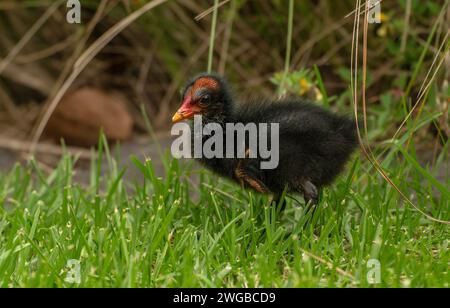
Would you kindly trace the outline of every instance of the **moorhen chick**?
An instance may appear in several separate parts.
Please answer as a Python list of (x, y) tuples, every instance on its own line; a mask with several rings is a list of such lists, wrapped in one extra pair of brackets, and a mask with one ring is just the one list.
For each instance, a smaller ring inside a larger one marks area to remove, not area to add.
[[(174, 123), (189, 119), (193, 119), (195, 115), (201, 115), (203, 127), (210, 123), (218, 123), (221, 127), (225, 127), (226, 123), (278, 123), (278, 147), (279, 151), (278, 164), (274, 169), (261, 169), (262, 153), (251, 153), (249, 148), (245, 148), (245, 156), (240, 158), (219, 157), (207, 158), (199, 158), (201, 163), (218, 174), (234, 180), (246, 187), (252, 188), (258, 192), (265, 194), (273, 194), (276, 203), (285, 190), (289, 193), (299, 193), (303, 195), (306, 202), (315, 205), (318, 201), (319, 190), (325, 185), (330, 184), (333, 180), (342, 170), (358, 143), (355, 122), (348, 118), (334, 114), (312, 103), (299, 99), (290, 99), (274, 101), (261, 101), (244, 103), (240, 104), (234, 101), (226, 81), (218, 75), (204, 73), (192, 79), (182, 91), (182, 105), (172, 118)], [(223, 141), (225, 143), (227, 130), (223, 130)], [(246, 136), (245, 144), (249, 145), (250, 137)], [(233, 136), (232, 140), (237, 144), (237, 139)], [(195, 124), (191, 120), (191, 128)]]

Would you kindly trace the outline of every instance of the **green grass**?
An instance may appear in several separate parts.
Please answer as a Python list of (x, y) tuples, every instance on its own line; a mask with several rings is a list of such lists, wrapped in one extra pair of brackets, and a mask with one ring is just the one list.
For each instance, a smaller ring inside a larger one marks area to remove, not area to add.
[[(101, 139), (99, 160), (93, 159), (89, 186), (74, 182), (74, 158), (65, 154), (56, 169), (49, 175), (32, 159), (27, 165), (15, 165), (10, 172), (0, 175), (0, 287), (374, 287), (449, 287), (450, 277), (449, 226), (430, 221), (403, 201), (396, 190), (385, 181), (368, 161), (356, 154), (341, 177), (322, 194), (320, 203), (315, 212), (306, 212), (303, 207), (289, 200), (286, 212), (282, 215), (277, 214), (267, 198), (242, 189), (190, 164), (182, 164), (164, 155), (165, 177), (156, 177), (151, 159), (144, 162), (130, 156), (130, 168), (138, 168), (143, 175), (143, 180), (127, 181), (123, 178), (129, 170), (120, 168)], [(386, 137), (408, 114), (411, 95), (428, 70), (440, 44), (438, 34), (447, 29), (441, 20), (448, 6), (448, 0), (441, 6), (431, 2), (425, 5), (415, 1), (405, 55), (397, 38), (404, 33), (402, 6), (385, 9), (392, 17), (382, 25), (389, 29), (387, 36), (371, 35), (371, 71), (382, 70), (386, 59), (395, 59), (394, 67), (402, 69), (372, 85), (369, 73), (368, 86), (381, 102), (372, 106), (369, 115), (369, 140), (376, 142), (375, 153), (391, 179), (420, 209), (441, 220), (450, 221), (450, 198), (448, 174), (449, 142), (442, 138), (441, 142), (446, 144), (432, 167), (419, 165), (413, 136), (420, 129), (436, 125), (443, 112), (437, 111), (435, 92), (439, 92), (441, 101), (447, 100), (448, 89), (437, 82), (425, 93), (420, 115), (407, 122), (407, 130), (390, 142)], [(313, 82), (312, 75), (323, 97), (322, 104), (348, 110), (351, 93), (348, 89), (337, 96), (328, 96), (319, 68), (314, 66), (312, 71), (291, 62), (291, 52), (306, 44), (329, 25), (322, 20), (336, 20), (347, 14), (353, 3), (338, 8), (329, 5), (303, 2), (295, 6), (291, 0), (288, 7), (278, 0), (269, 7), (276, 18), (267, 18), (266, 14), (251, 12), (252, 18), (246, 18), (243, 11), (236, 12), (239, 25), (243, 23), (264, 37), (269, 48), (260, 50), (263, 56), (279, 43), (281, 34), (273, 29), (287, 27), (284, 71), (278, 84), (282, 94), (288, 85), (300, 86), (297, 77)], [(157, 38), (158, 48), (154, 50), (174, 80), (181, 80), (180, 64), (197, 52), (199, 35), (204, 36), (203, 31), (193, 31), (175, 14), (156, 14), (142, 19), (142, 24), (151, 38)], [(344, 66), (350, 55), (349, 49), (343, 49), (332, 57), (332, 65), (343, 81), (351, 83), (351, 72)], [(249, 56), (250, 61), (240, 56), (238, 69), (246, 72), (246, 79), (251, 80), (274, 70), (271, 66), (259, 71), (253, 70), (255, 57)], [(212, 17), (207, 71), (213, 70), (216, 27), (221, 21), (217, 9)], [(331, 36), (316, 43), (311, 51), (312, 60), (320, 59), (341, 36)], [(69, 260), (80, 261), (81, 284), (66, 283)], [(367, 279), (372, 259), (380, 263), (380, 283), (371, 285)], [(241, 30), (229, 46), (253, 38)], [(439, 181), (436, 176), (440, 169), (448, 170), (446, 181)], [(299, 24), (298, 15), (312, 32), (304, 31), (295, 26)], [(201, 184), (191, 181), (188, 175), (200, 173)], [(184, 55), (174, 51), (173, 46), (183, 46)], [(394, 95), (399, 89), (402, 94), (401, 104)], [(340, 30), (351, 35), (351, 25)], [(424, 42), (423, 33), (427, 26), (430, 30)], [(106, 159), (108, 168), (102, 170), (102, 159)], [(98, 2), (87, 2), (94, 10)], [(320, 19), (313, 10), (320, 8)], [(298, 72), (291, 73), (293, 63)], [(233, 67), (228, 74), (236, 73)]]
[[(449, 287), (449, 225), (431, 222), (407, 206), (403, 206), (398, 194), (357, 154), (350, 163), (347, 172), (323, 193), (321, 202), (314, 214), (289, 201), (285, 215), (277, 216), (266, 197), (249, 192), (204, 171), (200, 171), (201, 185), (194, 184), (185, 176), (198, 171), (192, 164), (183, 164), (165, 157), (166, 175), (162, 178), (155, 177), (151, 160), (142, 162), (131, 156), (130, 167), (140, 169), (145, 179), (132, 183), (123, 181), (124, 170), (119, 170), (107, 147), (101, 146), (109, 166), (100, 177), (100, 162), (93, 162), (91, 170), (91, 184), (84, 188), (73, 181), (74, 160), (66, 154), (58, 166), (49, 176), (32, 160), (27, 166), (16, 165), (8, 174), (0, 175), (0, 287), (312, 287), (358, 286), (423, 287)], [(446, 220), (450, 218), (449, 198), (439, 198), (439, 193), (422, 175), (432, 171), (393, 161), (389, 172), (396, 184), (405, 191), (416, 191), (414, 199), (419, 206), (435, 216)], [(81, 261), (81, 284), (66, 283), (67, 262), (72, 259)], [(369, 259), (378, 259), (381, 265), (381, 283), (371, 286), (366, 279)]]

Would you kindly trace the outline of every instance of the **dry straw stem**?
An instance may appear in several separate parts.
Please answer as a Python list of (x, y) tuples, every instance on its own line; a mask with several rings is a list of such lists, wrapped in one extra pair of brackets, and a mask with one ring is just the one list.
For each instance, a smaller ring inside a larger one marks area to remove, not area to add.
[[(431, 72), (431, 68), (430, 68), (419, 92), (416, 102), (411, 109), (396, 131), (391, 140), (395, 140), (403, 127), (415, 111), (419, 105), (422, 100), (423, 96), (427, 93), (438, 72), (445, 60), (446, 56), (448, 52), (448, 47), (447, 45), (446, 51), (442, 53), (441, 59), (439, 61), (430, 79), (426, 82)], [(441, 53), (441, 50), (444, 46), (446, 42), (448, 44), (447, 38), (449, 37), (450, 30), (448, 30), (445, 37), (443, 42), (435, 58), (434, 57), (432, 67), (436, 61)], [(425, 82), (426, 86), (424, 88)]]
[(61, 0), (54, 2), (45, 12), (33, 25), (15, 46), (11, 50), (8, 54), (0, 63), (0, 75), (18, 54), (37, 32), (53, 14), (56, 11), (63, 1)]
[[(31, 131), (36, 131), (41, 124), (44, 117), (51, 103), (59, 92), (62, 86), (73, 69), (73, 65), (83, 51), (88, 40), (97, 24), (98, 24), (107, 6), (108, 0), (102, 0), (98, 7), (94, 16), (88, 24), (86, 28), (69, 59), (66, 62), (57, 80), (51, 90), (46, 101), (43, 106), (41, 114), (36, 122), (36, 127)], [(44, 129), (46, 124), (46, 120), (44, 127)]]
[(51, 56), (64, 50), (74, 43), (78, 41), (79, 36), (77, 32), (68, 37), (64, 40), (48, 47), (44, 49), (24, 55), (17, 55), (15, 62), (18, 64), (26, 64), (38, 61)]
[[(48, 154), (57, 156), (61, 156), (67, 153), (85, 160), (90, 160), (92, 157), (90, 151), (82, 148), (72, 147), (66, 147), (63, 150), (59, 145), (45, 144), (39, 144), (36, 148), (36, 153), (44, 154)], [(30, 146), (29, 142), (20, 141), (2, 137), (0, 137), (0, 147), (5, 149), (20, 152), (27, 152)]]
[[(436, 75), (444, 61), (447, 54), (448, 54), (449, 50), (449, 42), (448, 40), (450, 32), (450, 28), (449, 30), (447, 30), (446, 34), (440, 46), (438, 51), (437, 51), (430, 68), (428, 71), (419, 91), (417, 100), (420, 101), (423, 97), (423, 96), (428, 90)], [(436, 67), (432, 76), (428, 81), (427, 85), (425, 87), (425, 84), (431, 73), (436, 62), (440, 55), (441, 55), (441, 59)]]
[[(368, 144), (367, 133), (365, 141), (363, 141), (359, 125), (358, 112), (358, 65), (359, 43), (359, 29), (360, 21), (361, 1), (357, 0), (356, 4), (353, 33), (351, 60), (351, 69), (352, 73), (351, 78), (351, 88), (353, 92), (354, 108), (355, 121), (357, 129), (358, 139), (362, 150), (365, 156), (380, 174), (402, 197), (408, 204), (425, 217), (434, 222), (450, 225), (450, 221), (446, 221), (438, 219), (428, 214), (422, 210), (409, 199), (397, 186), (387, 174), (375, 157), (370, 147), (364, 144)], [(364, 22), (363, 43), (363, 65), (362, 88), (362, 99), (364, 123), (367, 123), (365, 88), (367, 71), (366, 72), (367, 61), (368, 15), (369, 9), (367, 9), (368, 3), (366, 1), (366, 6)]]
[(229, 2), (231, 0), (225, 0), (217, 4), (217, 7), (214, 5), (196, 16), (195, 19), (197, 21), (201, 20), (202, 19), (211, 13), (215, 10), (219, 8)]
[(69, 77), (65, 81), (49, 105), (45, 112), (45, 113), (36, 130), (33, 137), (30, 148), (30, 152), (33, 153), (47, 123), (58, 104), (61, 99), (68, 90), (73, 82), (96, 55), (115, 37), (128, 26), (144, 14), (156, 7), (167, 1), (168, 0), (153, 0), (123, 19), (112, 27), (93, 43), (78, 59), (75, 63), (73, 70)]
[(314, 253), (309, 252), (302, 248), (300, 248), (300, 251), (305, 255), (321, 263), (326, 265), (329, 269), (334, 269), (337, 273), (341, 274), (341, 275), (351, 279), (353, 282), (355, 279), (355, 277), (350, 273), (338, 267), (335, 267), (331, 262), (327, 261), (320, 257), (313, 254)]
[[(349, 17), (354, 14), (355, 14), (355, 12), (359, 15), (367, 13), (374, 7), (382, 2), (382, 0), (380, 0), (376, 2), (374, 2), (372, 6), (369, 6), (369, 0), (367, 0), (367, 2), (363, 4), (362, 5), (360, 1), (357, 2), (358, 4), (355, 10), (352, 11), (345, 16), (344, 15), (344, 19)], [(365, 7), (363, 11), (361, 11), (361, 9), (363, 6)]]
[[(423, 81), (419, 91), (417, 99), (415, 103), (408, 114), (402, 122), (394, 134), (392, 140), (396, 139), (401, 130), (419, 105), (423, 97), (428, 90), (435, 77), (443, 63), (448, 52), (448, 47), (449, 49), (448, 43), (449, 43), (448, 39), (450, 32), (448, 29), (447, 32), (440, 47), (436, 53), (436, 54), (424, 80)], [(448, 1), (446, 5), (444, 5), (437, 19), (436, 24), (444, 18), (445, 9), (448, 5)], [(440, 60), (433, 73), (431, 79), (428, 79), (431, 73), (436, 62), (440, 55), (442, 55)], [(407, 95), (409, 92), (407, 90)]]
[(47, 7), (54, 3), (56, 1), (52, 0), (48, 0), (32, 1), (19, 1), (23, 3), (21, 3), (20, 4), (18, 0), (3, 0), (0, 4), (0, 10), (14, 10), (20, 8), (27, 8), (34, 7), (32, 8), (41, 7)]

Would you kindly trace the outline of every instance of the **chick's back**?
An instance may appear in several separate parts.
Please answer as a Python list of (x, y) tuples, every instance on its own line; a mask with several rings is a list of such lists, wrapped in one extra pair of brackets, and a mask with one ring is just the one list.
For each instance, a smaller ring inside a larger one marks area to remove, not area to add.
[[(274, 179), (273, 186), (286, 181), (291, 187), (300, 181), (306, 179), (311, 180), (315, 185), (320, 186), (330, 183), (343, 168), (349, 157), (357, 145), (355, 123), (349, 118), (335, 114), (309, 102), (298, 100), (283, 100), (274, 102), (266, 101), (241, 104), (237, 106), (234, 112), (235, 122), (250, 123), (279, 123), (279, 165), (275, 170), (265, 170), (265, 177), (271, 186), (270, 180)], [(271, 188), (276, 190), (277, 186)], [(282, 190), (283, 186), (278, 188)]]

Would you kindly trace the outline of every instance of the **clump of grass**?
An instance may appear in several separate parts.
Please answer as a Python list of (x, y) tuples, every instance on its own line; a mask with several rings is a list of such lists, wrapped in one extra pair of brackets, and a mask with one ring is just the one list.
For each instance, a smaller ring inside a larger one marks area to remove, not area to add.
[[(102, 138), (99, 156), (107, 160), (109, 168), (100, 171), (100, 162), (94, 160), (91, 170), (91, 184), (82, 187), (73, 180), (75, 159), (66, 154), (52, 173), (47, 176), (32, 159), (27, 166), (16, 165), (8, 174), (0, 174), (0, 287), (278, 287), (339, 286), (448, 287), (449, 227), (428, 220), (408, 207), (403, 207), (395, 190), (371, 170), (371, 166), (357, 157), (351, 162), (348, 172), (323, 193), (323, 199), (314, 214), (289, 201), (285, 215), (277, 216), (266, 197), (254, 194), (202, 171), (200, 184), (195, 184), (188, 177), (195, 172), (192, 166), (166, 157), (167, 165), (163, 178), (155, 176), (152, 160), (141, 161), (131, 156), (129, 168), (139, 168), (144, 178), (132, 184), (124, 179), (125, 169), (120, 169)], [(438, 196), (430, 185), (423, 185), (423, 180), (413, 167), (392, 164), (391, 173), (393, 178), (402, 189), (416, 188), (416, 199), (437, 217), (448, 220), (450, 216), (449, 198)], [(81, 284), (66, 283), (67, 263), (71, 259), (80, 260)], [(380, 283), (372, 285), (366, 280), (371, 258), (380, 261)]]

